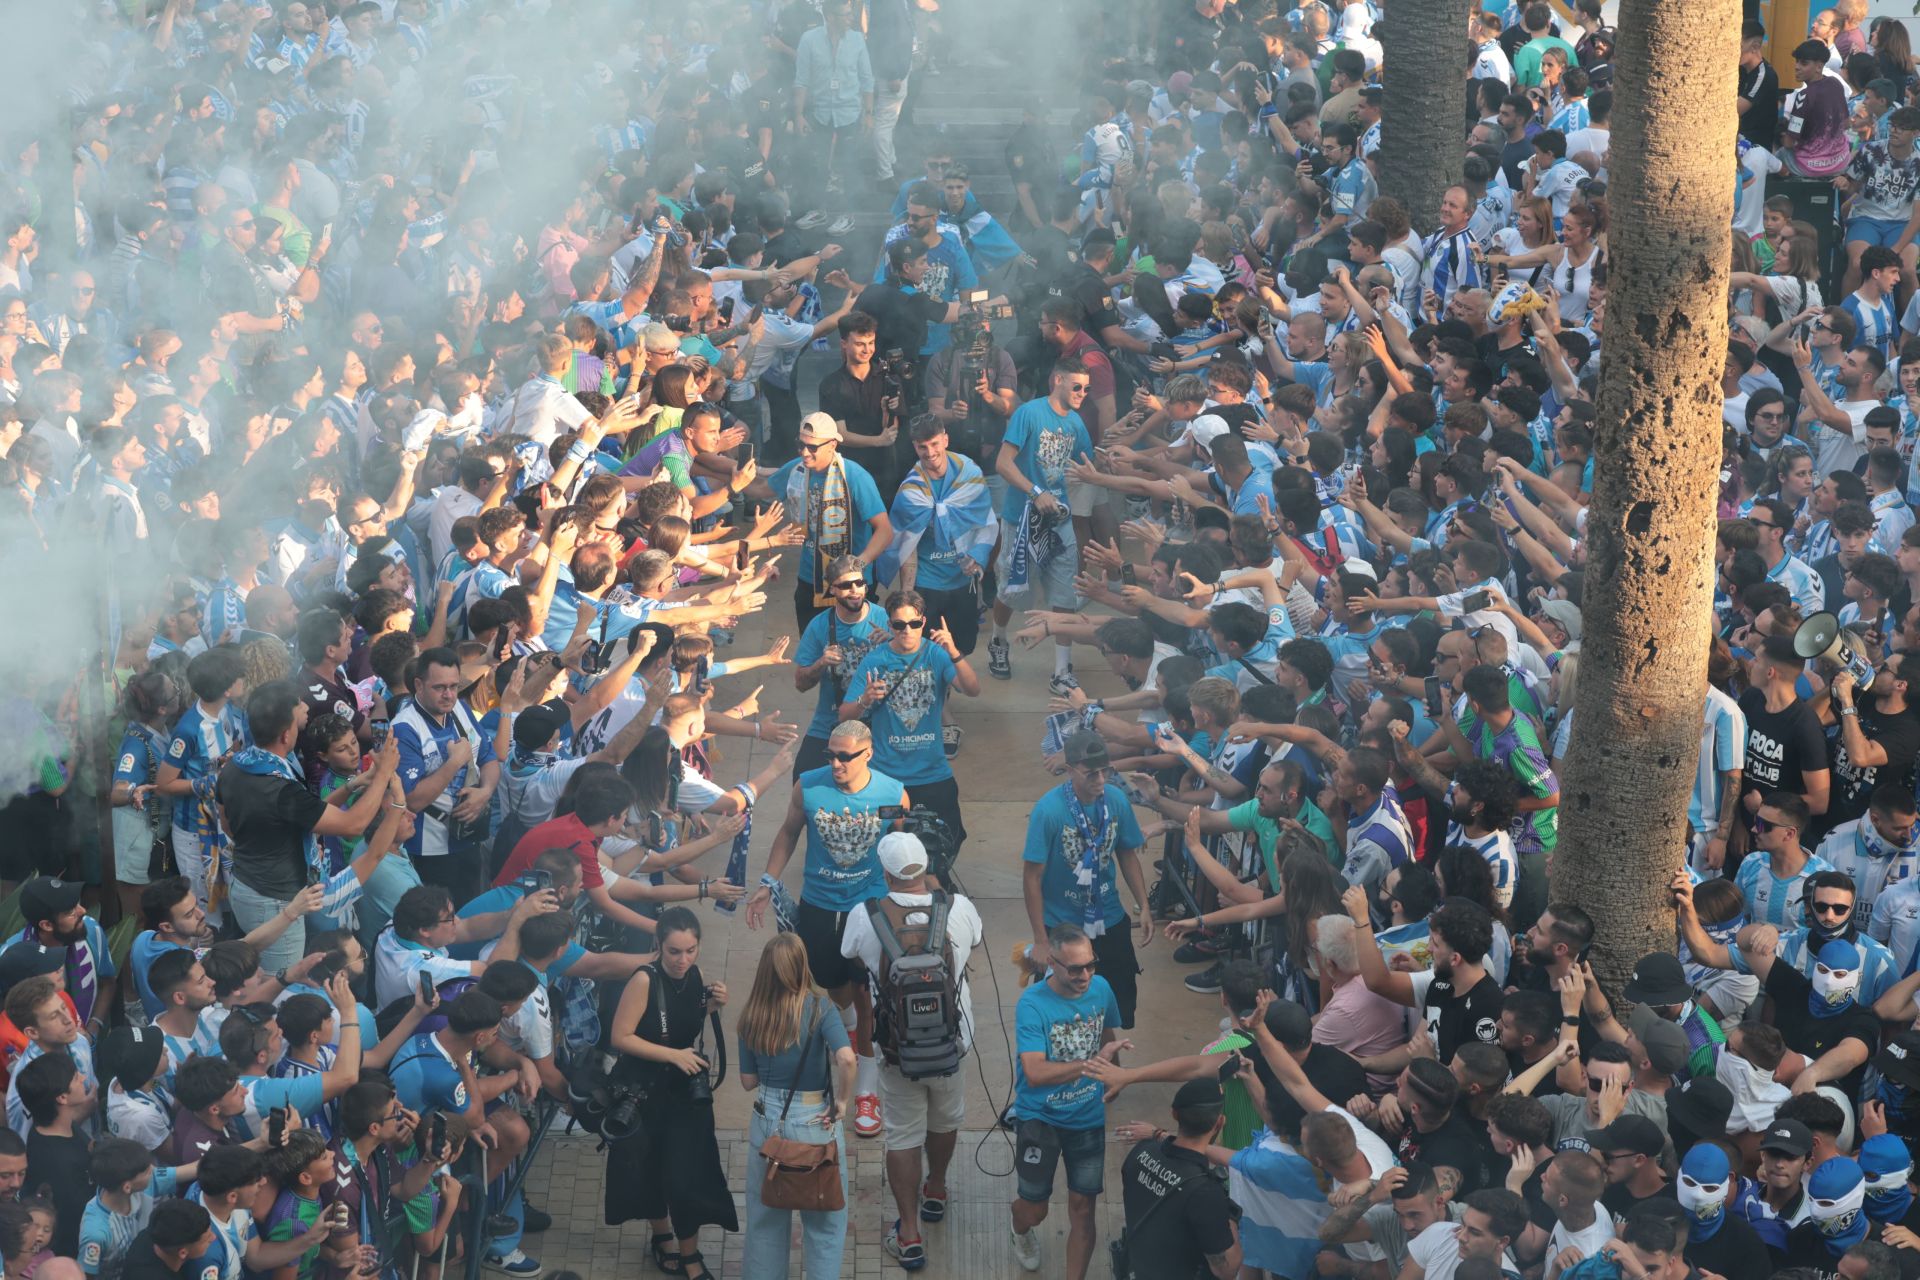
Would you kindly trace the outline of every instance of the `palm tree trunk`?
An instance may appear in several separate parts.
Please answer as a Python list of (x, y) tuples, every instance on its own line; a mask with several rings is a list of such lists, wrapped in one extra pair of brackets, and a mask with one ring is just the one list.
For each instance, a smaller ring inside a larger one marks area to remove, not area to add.
[(1383, 109), (1378, 171), (1379, 192), (1397, 198), (1408, 210), (1414, 227), (1422, 233), (1437, 225), (1440, 199), (1448, 186), (1459, 181), (1468, 44), (1466, 19), (1459, 6), (1425, 0), (1402, 0), (1387, 7), (1375, 31), (1382, 44)]
[(1721, 375), (1725, 359), (1736, 109), (1732, 87), (1741, 10), (1735, 0), (1621, 0), (1610, 182), (1610, 255), (1597, 421), (1576, 722), (1561, 790), (1560, 831), (1553, 869), (1553, 901), (1579, 902), (1596, 920), (1595, 970), (1613, 991), (1639, 956), (1675, 945), (1667, 883), (1684, 862), (1688, 806), (1699, 749), (1710, 626), (1716, 491), (1721, 460)]

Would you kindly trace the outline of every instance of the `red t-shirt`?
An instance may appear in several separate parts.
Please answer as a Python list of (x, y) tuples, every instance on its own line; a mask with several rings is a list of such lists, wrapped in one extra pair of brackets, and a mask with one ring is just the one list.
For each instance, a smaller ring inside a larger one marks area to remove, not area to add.
[(549, 849), (566, 848), (575, 854), (581, 865), (583, 887), (590, 890), (601, 887), (604, 881), (598, 858), (598, 841), (576, 815), (570, 814), (548, 820), (532, 828), (519, 840), (493, 886), (504, 885), (527, 873), (538, 856)]
[[(1096, 340), (1083, 331), (1073, 344), (1063, 349), (1062, 358), (1079, 357), (1089, 376), (1088, 402), (1114, 395), (1116, 390), (1115, 373), (1109, 356)], [(1095, 424), (1090, 415), (1083, 413), (1082, 417), (1089, 429), (1092, 444), (1099, 446), (1104, 427)]]

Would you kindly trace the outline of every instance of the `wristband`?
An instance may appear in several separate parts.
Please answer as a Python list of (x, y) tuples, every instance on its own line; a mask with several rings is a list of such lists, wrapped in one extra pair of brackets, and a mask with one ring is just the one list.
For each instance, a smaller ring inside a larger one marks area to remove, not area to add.
[(583, 439), (577, 439), (569, 447), (565, 455), (565, 462), (576, 464), (584, 463), (593, 451)]

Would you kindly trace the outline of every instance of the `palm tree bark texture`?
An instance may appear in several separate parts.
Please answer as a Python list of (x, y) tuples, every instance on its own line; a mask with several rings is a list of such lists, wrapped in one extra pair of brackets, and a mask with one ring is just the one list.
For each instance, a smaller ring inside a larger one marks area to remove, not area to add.
[(1379, 189), (1407, 207), (1413, 226), (1423, 233), (1438, 224), (1438, 206), (1447, 187), (1459, 181), (1469, 48), (1467, 15), (1461, 6), (1438, 0), (1401, 0), (1386, 7), (1375, 30), (1381, 40), (1383, 90)]
[(1552, 870), (1552, 900), (1584, 906), (1596, 922), (1595, 970), (1615, 995), (1638, 957), (1675, 948), (1674, 920), (1667, 884), (1685, 860), (1688, 806), (1699, 752), (1711, 621), (1712, 559), (1722, 432), (1720, 379), (1725, 359), (1736, 114), (1734, 81), (1741, 11), (1735, 0), (1621, 0), (1610, 176), (1608, 284), (1595, 435), (1595, 479), (1588, 519), (1581, 662), (1572, 739), (1561, 785), (1559, 837)]

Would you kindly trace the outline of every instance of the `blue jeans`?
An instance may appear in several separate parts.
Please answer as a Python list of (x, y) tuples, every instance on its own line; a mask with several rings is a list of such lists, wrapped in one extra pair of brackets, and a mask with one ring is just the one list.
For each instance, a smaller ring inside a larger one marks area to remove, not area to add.
[[(846, 1155), (844, 1133), (839, 1124), (828, 1130), (816, 1122), (825, 1111), (825, 1102), (794, 1101), (783, 1125), (778, 1114), (787, 1097), (786, 1091), (763, 1087), (759, 1091), (759, 1106), (752, 1115), (749, 1133), (750, 1151), (746, 1191), (746, 1235), (741, 1274), (754, 1280), (788, 1280), (792, 1210), (770, 1209), (759, 1200), (767, 1162), (758, 1152), (767, 1137), (775, 1135), (797, 1142), (818, 1143), (830, 1139), (837, 1143), (843, 1190), (846, 1184)], [(828, 1212), (802, 1211), (804, 1270), (808, 1279), (841, 1275), (848, 1217), (844, 1209)]]
[[(256, 892), (235, 878), (230, 878), (228, 904), (236, 922), (243, 933), (250, 932), (273, 919), (287, 904), (285, 900), (273, 899)], [(261, 950), (259, 958), (261, 971), (270, 974), (297, 963), (305, 954), (305, 920), (295, 920), (275, 941)]]

